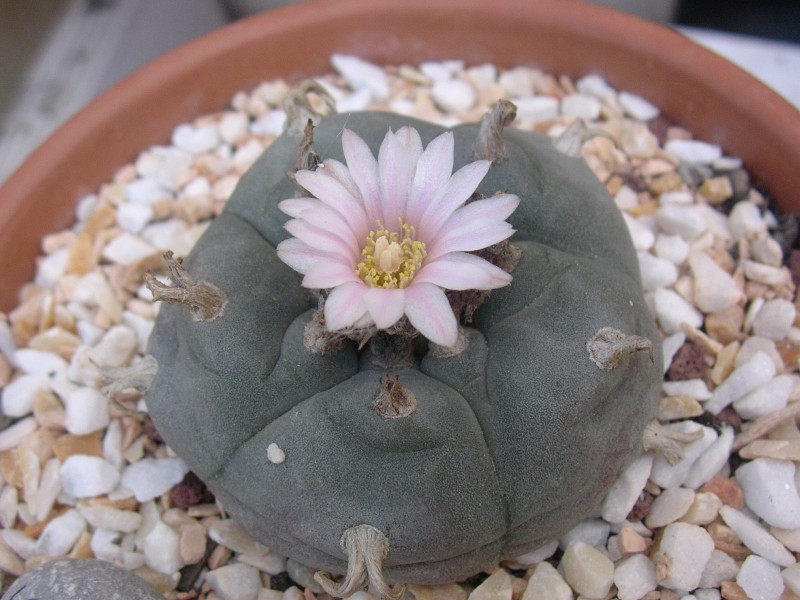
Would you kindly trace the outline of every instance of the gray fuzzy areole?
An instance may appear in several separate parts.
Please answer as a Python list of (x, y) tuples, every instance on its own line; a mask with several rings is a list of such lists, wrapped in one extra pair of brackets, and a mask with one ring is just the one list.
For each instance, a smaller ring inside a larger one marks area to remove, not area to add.
[[(370, 407), (387, 372), (370, 366), (351, 341), (330, 355), (311, 354), (303, 345), (303, 328), (313, 314), (311, 297), (300, 285), (300, 276), (278, 259), (274, 247), (287, 236), (278, 202), (295, 195), (295, 184), (285, 175), (294, 167), (299, 137), (286, 135), (277, 139), (241, 180), (224, 213), (214, 221), (183, 265), (193, 277), (211, 282), (228, 296), (223, 317), (200, 323), (178, 307), (163, 305), (149, 347), (160, 368), (146, 404), (162, 437), (210, 487), (227, 511), (264, 545), (315, 568), (344, 574), (348, 563), (339, 543), (345, 530), (365, 523), (383, 532), (390, 542), (383, 571), (387, 581), (432, 583), (457, 580), (558, 537), (592, 512), (624, 467), (640, 453), (642, 430), (655, 413), (662, 359), (658, 333), (643, 299), (636, 256), (622, 217), (603, 186), (583, 161), (557, 152), (547, 137), (515, 130), (505, 130), (507, 159), (492, 167), (477, 191), (487, 196), (503, 190), (520, 196), (521, 205), (509, 219), (517, 230), (511, 241), (523, 251), (511, 285), (493, 292), (467, 329), (468, 347), (461, 355), (442, 358), (420, 350), (413, 366), (391, 372), (416, 399), (416, 409), (405, 418), (385, 419)], [(313, 135), (318, 156), (343, 160), (340, 131), (348, 126), (376, 152), (387, 130), (413, 125), (426, 144), (443, 131), (442, 127), (389, 113), (353, 113), (324, 117)], [(604, 326), (653, 341), (653, 362), (647, 352), (633, 353), (612, 370), (602, 370), (590, 359), (586, 343)], [(456, 168), (470, 161), (478, 125), (455, 127)], [(267, 448), (274, 442), (285, 452), (286, 460), (276, 465), (267, 459)]]

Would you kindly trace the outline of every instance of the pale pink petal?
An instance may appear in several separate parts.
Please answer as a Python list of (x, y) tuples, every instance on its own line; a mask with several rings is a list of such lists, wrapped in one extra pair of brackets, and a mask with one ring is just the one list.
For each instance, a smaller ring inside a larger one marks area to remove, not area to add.
[(449, 230), (467, 223), (498, 221), (503, 221), (509, 217), (519, 205), (520, 199), (515, 194), (498, 194), (487, 198), (474, 201), (456, 210), (446, 222), (442, 229)]
[(333, 178), (343, 185), (344, 188), (355, 198), (360, 200), (361, 194), (346, 165), (335, 159), (325, 159), (324, 164), (316, 170), (323, 174)]
[(318, 227), (312, 225), (302, 219), (291, 219), (283, 226), (290, 234), (304, 242), (308, 245), (320, 251), (339, 255), (345, 258), (352, 259), (356, 258), (357, 256), (348, 244), (336, 235)]
[(485, 248), (509, 238), (516, 230), (509, 224), (505, 222), (491, 224), (482, 229), (462, 230), (448, 232), (435, 240), (428, 248), (427, 260), (432, 261), (448, 253), (459, 251), (469, 252)]
[(360, 191), (369, 227), (373, 227), (375, 222), (382, 219), (382, 214), (380, 202), (380, 191), (378, 163), (368, 145), (359, 136), (349, 129), (344, 129), (342, 133), (342, 146), (347, 165), (353, 180)]
[(314, 289), (326, 289), (335, 287), (351, 281), (359, 281), (358, 277), (355, 273), (354, 267), (338, 257), (330, 258), (320, 258), (308, 271), (303, 279), (302, 283), (303, 287)]
[(399, 231), (400, 220), (404, 214), (409, 191), (414, 175), (417, 161), (422, 151), (421, 141), (417, 132), (409, 127), (404, 127), (396, 134), (389, 131), (385, 137), (379, 151), (378, 161), (383, 225), (393, 231)]
[(461, 206), (472, 194), (485, 176), (491, 165), (491, 161), (481, 160), (465, 165), (451, 176), (446, 185), (432, 202), (424, 213), (417, 227), (418, 238), (427, 243), (435, 237), (442, 226), (455, 210)]
[(336, 331), (350, 327), (361, 320), (367, 313), (367, 308), (363, 301), (363, 297), (370, 288), (360, 280), (345, 283), (333, 289), (325, 301), (324, 312), (326, 327), (331, 331)]
[(404, 311), (412, 325), (425, 337), (435, 343), (447, 347), (452, 347), (457, 342), (458, 328), (455, 316), (443, 290), (437, 286), (430, 283), (419, 283), (413, 282), (405, 291), (405, 306)]
[(337, 179), (323, 174), (318, 171), (298, 171), (295, 176), (297, 183), (322, 202), (341, 214), (359, 240), (365, 239), (370, 227), (362, 202), (351, 194)]
[(465, 290), (470, 289), (483, 290), (494, 289), (508, 285), (512, 279), (510, 275), (498, 267), (475, 255), (462, 252), (454, 252), (445, 255), (425, 265), (414, 278), (414, 283), (431, 283), (446, 289), (457, 290)]
[(419, 223), (423, 214), (430, 203), (447, 183), (452, 173), (454, 148), (454, 135), (448, 131), (433, 139), (425, 149), (419, 159), (406, 206), (405, 220), (409, 223)]
[(297, 238), (288, 238), (278, 244), (276, 249), (279, 258), (290, 267), (299, 273), (304, 274), (308, 272), (318, 260), (329, 255), (324, 252), (309, 246)]
[(364, 296), (363, 300), (374, 322), (378, 329), (386, 329), (392, 326), (403, 316), (405, 299), (405, 289), (398, 289), (371, 288)]
[(278, 208), (287, 215), (294, 218), (299, 218), (303, 212), (311, 208), (318, 207), (321, 203), (318, 199), (305, 197), (307, 198), (293, 198), (284, 200), (278, 203)]
[(358, 239), (348, 223), (344, 219), (339, 212), (323, 204), (303, 210), (299, 218), (303, 221), (313, 226), (333, 234), (337, 236), (349, 246), (354, 255), (360, 255), (363, 238)]

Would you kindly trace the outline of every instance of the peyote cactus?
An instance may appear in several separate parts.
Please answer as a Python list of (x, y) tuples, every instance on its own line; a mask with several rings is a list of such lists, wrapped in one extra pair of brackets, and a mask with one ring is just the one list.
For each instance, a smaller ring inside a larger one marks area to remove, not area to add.
[[(394, 593), (384, 582), (442, 582), (460, 579), (558, 537), (594, 510), (623, 468), (640, 452), (644, 426), (654, 415), (662, 363), (658, 333), (643, 299), (636, 257), (623, 220), (605, 189), (582, 160), (560, 150), (548, 137), (501, 127), (510, 117), (507, 102), (478, 124), (445, 128), (394, 114), (370, 112), (323, 116), (314, 131), (289, 131), (276, 140), (241, 180), (232, 198), (183, 264), (170, 261), (178, 296), (196, 297), (198, 290), (215, 300), (221, 316), (190, 314), (175, 306), (163, 305), (149, 346), (160, 368), (146, 403), (163, 438), (210, 487), (227, 511), (264, 545), (316, 568), (348, 575), (340, 586), (321, 573), (318, 578), (333, 594), (345, 595), (368, 583), (378, 596)], [(462, 238), (456, 258), (426, 271), (446, 217), (427, 210), (428, 195), (406, 198), (415, 169), (466, 196), (455, 202), (462, 205), (480, 180), (474, 208), (458, 215), (484, 215), (468, 236), (488, 242), (474, 247)], [(371, 235), (339, 251), (341, 237), (309, 247), (308, 229), (319, 236), (327, 214), (334, 231), (355, 214), (334, 206), (325, 184), (334, 180), (367, 217), (383, 214), (387, 223), (366, 223)], [(395, 182), (382, 188), (385, 195), (404, 195), (382, 213), (362, 208), (375, 200), (363, 169)], [(476, 158), (483, 159), (453, 175), (443, 147), (452, 142), (456, 170)], [(296, 217), (287, 227), (301, 240), (287, 241), (286, 214)], [(362, 154), (367, 146), (378, 158), (375, 168)], [(311, 268), (340, 261), (347, 268)], [(315, 192), (321, 200), (291, 200)], [(439, 148), (421, 159), (422, 146)], [(281, 258), (306, 275), (302, 280)], [(374, 288), (376, 300), (361, 300)], [(463, 290), (468, 280), (478, 289)]]

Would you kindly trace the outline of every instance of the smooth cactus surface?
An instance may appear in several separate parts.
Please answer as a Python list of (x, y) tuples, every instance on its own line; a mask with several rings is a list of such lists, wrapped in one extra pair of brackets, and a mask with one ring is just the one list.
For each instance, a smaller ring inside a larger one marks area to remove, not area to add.
[[(388, 370), (377, 367), (352, 341), (325, 356), (308, 351), (303, 344), (304, 327), (313, 314), (314, 300), (300, 285), (301, 276), (277, 259), (275, 245), (288, 237), (277, 202), (295, 196), (296, 186), (287, 175), (295, 166), (299, 137), (286, 134), (275, 141), (242, 179), (222, 215), (215, 220), (183, 264), (192, 277), (212, 283), (228, 297), (222, 316), (200, 323), (179, 307), (163, 305), (149, 347), (160, 369), (147, 398), (148, 410), (164, 439), (210, 487), (227, 511), (266, 546), (318, 569), (344, 574), (348, 561), (340, 545), (345, 530), (365, 523), (383, 533), (390, 543), (382, 571), (390, 582), (441, 582), (457, 580), (558, 537), (593, 511), (623, 468), (640, 453), (642, 430), (655, 415), (662, 360), (659, 335), (643, 299), (636, 257), (625, 225), (611, 198), (583, 160), (558, 153), (549, 138), (516, 130), (504, 131), (507, 158), (493, 166), (477, 190), (487, 197), (499, 191), (517, 194), (522, 202), (509, 220), (517, 230), (510, 241), (523, 252), (510, 286), (493, 291), (466, 329), (469, 345), (458, 356), (438, 357), (418, 338), (412, 366)], [(390, 113), (355, 113), (325, 116), (313, 134), (318, 156), (342, 160), (341, 131), (346, 126), (367, 141), (375, 154), (386, 132), (411, 124), (426, 143), (445, 129)], [(653, 351), (625, 355), (611, 368), (598, 367), (586, 345), (603, 327), (653, 341)], [(385, 418), (370, 407), (386, 377), (396, 378), (417, 401), (412, 413), (400, 418)], [(478, 124), (455, 126), (456, 168), (471, 161)], [(282, 462), (269, 461), (267, 448), (274, 444), (286, 455)]]

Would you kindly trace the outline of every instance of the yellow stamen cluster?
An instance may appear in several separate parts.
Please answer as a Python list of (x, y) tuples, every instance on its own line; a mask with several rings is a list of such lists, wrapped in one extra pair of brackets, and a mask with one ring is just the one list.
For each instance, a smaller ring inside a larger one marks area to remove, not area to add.
[(356, 274), (369, 286), (389, 289), (404, 288), (408, 286), (421, 266), (426, 254), (425, 243), (416, 240), (414, 227), (400, 221), (400, 229), (402, 234), (388, 230), (379, 223), (377, 229), (369, 232), (366, 243), (361, 253), (361, 260), (356, 267)]

